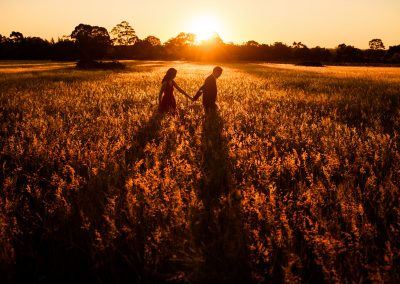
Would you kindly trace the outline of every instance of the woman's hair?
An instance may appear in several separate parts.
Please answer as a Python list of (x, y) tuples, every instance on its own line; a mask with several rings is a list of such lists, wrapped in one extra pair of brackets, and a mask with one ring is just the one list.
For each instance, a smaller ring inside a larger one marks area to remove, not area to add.
[(166, 73), (166, 74), (162, 80), (162, 83), (166, 82), (164, 81), (169, 81), (173, 79), (176, 75), (177, 74), (177, 70), (174, 68), (169, 68), (167, 72)]

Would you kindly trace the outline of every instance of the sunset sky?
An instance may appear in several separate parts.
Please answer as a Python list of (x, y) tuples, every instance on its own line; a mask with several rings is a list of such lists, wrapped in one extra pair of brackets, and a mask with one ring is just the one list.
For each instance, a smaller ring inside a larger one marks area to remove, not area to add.
[(367, 49), (369, 40), (376, 38), (382, 39), (386, 47), (400, 44), (400, 0), (258, 0), (219, 0), (185, 1), (171, 0), (167, 1), (155, 0), (35, 0), (0, 0), (0, 35), (9, 36), (12, 31), (19, 31), (25, 36), (37, 36), (49, 39), (69, 35), (79, 23), (102, 26), (110, 30), (124, 19), (131, 24), (140, 38), (150, 35), (157, 36), (163, 42), (181, 32), (207, 33), (203, 29), (215, 29), (225, 42), (242, 43), (249, 40), (270, 44), (280, 41), (290, 45), (294, 41), (300, 41), (310, 47), (319, 46), (330, 48), (342, 43)]

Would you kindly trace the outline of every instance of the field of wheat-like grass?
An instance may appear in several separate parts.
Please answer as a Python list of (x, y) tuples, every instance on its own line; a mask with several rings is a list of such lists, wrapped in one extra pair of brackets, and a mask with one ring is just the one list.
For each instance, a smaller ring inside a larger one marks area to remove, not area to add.
[(5, 282), (70, 283), (77, 280), (99, 283), (153, 283), (169, 281), (173, 283), (324, 283), (359, 283), (400, 282), (400, 70), (395, 68), (339, 67), (300, 67), (272, 64), (223, 64), (224, 71), (218, 82), (218, 112), (205, 117), (200, 101), (192, 104), (177, 92), (178, 112), (174, 115), (159, 116), (156, 103), (161, 80), (169, 66), (178, 69), (176, 83), (193, 96), (214, 65), (179, 62), (131, 61), (124, 72), (74, 70), (71, 63), (25, 63), (5, 62), (0, 64), (1, 181), (0, 202), (0, 275)]

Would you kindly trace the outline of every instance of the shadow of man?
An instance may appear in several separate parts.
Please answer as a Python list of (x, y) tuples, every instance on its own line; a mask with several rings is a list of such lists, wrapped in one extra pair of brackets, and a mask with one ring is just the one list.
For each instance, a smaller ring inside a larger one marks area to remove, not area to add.
[(194, 231), (194, 236), (198, 245), (202, 248), (204, 256), (204, 261), (199, 273), (198, 277), (199, 282), (211, 283), (251, 283), (250, 270), (248, 262), (246, 241), (244, 235), (240, 207), (240, 201), (235, 194), (232, 180), (230, 172), (230, 166), (227, 141), (223, 135), (223, 121), (220, 115), (217, 111), (207, 112), (203, 122), (202, 151), (203, 183), (200, 188), (199, 197), (202, 201), (204, 206), (204, 212), (200, 218), (198, 227)]

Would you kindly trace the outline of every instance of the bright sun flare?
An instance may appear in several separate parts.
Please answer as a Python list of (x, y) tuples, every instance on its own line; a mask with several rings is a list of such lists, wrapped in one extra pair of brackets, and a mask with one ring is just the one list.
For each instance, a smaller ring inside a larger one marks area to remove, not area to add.
[(207, 40), (214, 36), (215, 32), (221, 36), (220, 32), (221, 28), (221, 27), (218, 21), (214, 18), (210, 16), (202, 16), (194, 19), (190, 27), (190, 32), (195, 34), (197, 42), (201, 42), (202, 41)]

